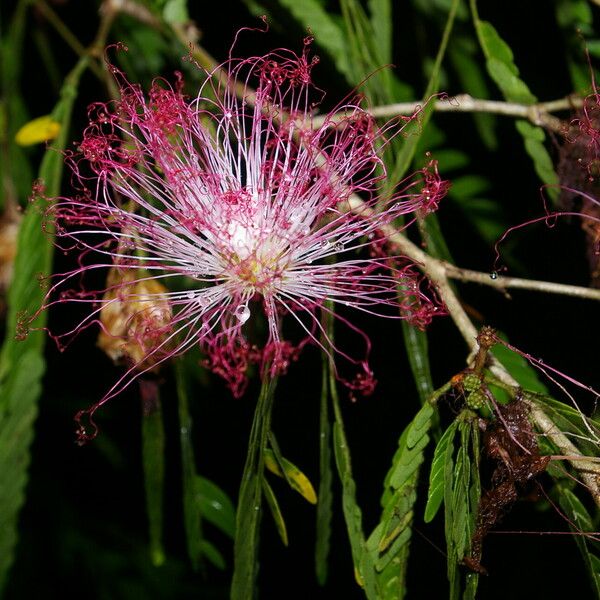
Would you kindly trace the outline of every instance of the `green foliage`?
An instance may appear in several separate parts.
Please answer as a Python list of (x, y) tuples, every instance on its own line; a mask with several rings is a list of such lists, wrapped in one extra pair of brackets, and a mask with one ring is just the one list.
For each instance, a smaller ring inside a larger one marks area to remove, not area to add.
[[(569, 489), (563, 486), (558, 488), (559, 494), (558, 498), (560, 506), (569, 520), (571, 529), (574, 533), (574, 538), (583, 557), (590, 580), (591, 587), (596, 597), (600, 597), (600, 545), (594, 538), (594, 523), (588, 511), (578, 497)], [(589, 538), (584, 534), (590, 533)]]
[(319, 431), (319, 468), (320, 476), (317, 500), (316, 521), (315, 564), (316, 576), (320, 585), (324, 585), (328, 575), (328, 560), (330, 548), (333, 497), (332, 484), (333, 478), (332, 465), (332, 450), (331, 446), (332, 426), (329, 414), (329, 358), (323, 355), (322, 360), (322, 384), (320, 404)]
[(408, 552), (408, 542), (411, 536), (414, 516), (414, 507), (417, 497), (417, 486), (420, 466), (424, 459), (424, 452), (430, 439), (428, 434), (434, 415), (434, 410), (430, 404), (426, 402), (400, 437), (398, 447), (384, 483), (384, 490), (381, 500), (383, 510), (378, 524), (367, 540), (367, 547), (373, 558), (377, 575), (377, 582), (380, 590), (381, 598), (390, 599), (402, 598), (405, 594)]
[(421, 402), (426, 402), (433, 391), (433, 385), (429, 361), (427, 336), (426, 333), (411, 325), (403, 321), (402, 328), (407, 355), (417, 389)]
[(322, 47), (326, 50), (333, 60), (338, 70), (347, 77), (352, 82), (352, 75), (351, 66), (348, 59), (348, 48), (345, 41), (343, 31), (318, 0), (279, 0), (283, 7), (306, 28), (310, 29)]
[(164, 483), (165, 461), (165, 437), (163, 425), (161, 404), (157, 389), (157, 395), (152, 406), (143, 406), (142, 417), (142, 451), (146, 498), (149, 527), (150, 549), (152, 561), (155, 566), (161, 566), (165, 560), (165, 555), (162, 543)]
[(8, 30), (0, 42), (0, 80), (2, 84), (0, 99), (0, 158), (2, 165), (0, 172), (0, 188), (2, 192), (0, 199), (0, 208), (5, 209), (10, 202), (23, 205), (30, 192), (34, 172), (27, 151), (15, 142), (15, 135), (19, 128), (28, 121), (29, 117), (25, 99), (21, 93), (22, 62), (27, 11), (30, 0), (19, 0), (9, 23)]
[[(449, 47), (448, 52), (453, 67), (465, 92), (476, 98), (488, 98), (490, 94), (483, 70), (476, 58), (476, 46), (470, 37), (456, 35), (454, 39), (454, 43)], [(483, 144), (490, 150), (495, 150), (499, 147), (496, 131), (496, 120), (493, 115), (484, 113), (476, 113), (472, 116)], [(438, 152), (436, 158), (441, 161)]]
[(271, 487), (265, 478), (262, 480), (263, 486), (263, 490), (265, 499), (272, 515), (279, 535), (283, 544), (286, 546), (288, 545), (288, 537), (286, 525), (277, 499)]
[[(13, 278), (8, 297), (7, 332), (0, 354), (0, 445), (2, 449), (0, 463), (0, 511), (2, 523), (0, 529), (0, 590), (5, 583), (17, 539), (17, 519), (24, 500), (34, 423), (37, 413), (37, 402), (42, 390), (41, 380), (46, 368), (43, 357), (44, 336), (42, 331), (31, 332), (25, 341), (16, 339), (17, 331), (24, 314), (33, 315), (43, 302), (44, 294), (36, 278), (39, 273), (48, 274), (51, 269), (53, 252), (52, 237), (42, 229), (43, 209), (38, 201), (27, 210), (20, 227)], [(52, 148), (46, 151), (39, 170), (39, 178), (48, 197), (56, 196), (59, 192), (63, 167), (62, 157), (59, 151), (66, 145), (72, 110), (77, 94), (80, 77), (88, 63), (87, 59), (81, 59), (68, 76), (61, 91), (61, 97), (52, 114), (54, 120), (61, 123), (61, 131)], [(36, 320), (35, 327), (44, 327), (46, 318), (45, 313)]]
[(182, 474), (182, 497), (187, 550), (190, 561), (194, 569), (199, 570), (204, 557), (218, 568), (225, 569), (225, 561), (218, 549), (203, 536), (203, 519), (216, 527), (232, 539), (235, 534), (235, 508), (226, 493), (213, 482), (199, 475), (197, 471), (192, 440), (192, 428), (193, 424), (189, 408), (188, 386), (189, 366), (185, 361), (181, 360), (174, 365), (177, 384), (179, 428)]
[(457, 11), (460, 4), (460, 0), (452, 0), (442, 38), (428, 84), (423, 97), (424, 106), (419, 115), (418, 124), (408, 131), (408, 136), (401, 149), (396, 156), (394, 168), (390, 171), (390, 177), (392, 181), (398, 181), (403, 177), (409, 168), (414, 157), (418, 142), (421, 135), (425, 129), (432, 114), (435, 100), (431, 99), (439, 90), (439, 83), (440, 71), (454, 24)]
[[(489, 74), (501, 91), (507, 101), (517, 103), (532, 104), (538, 100), (531, 92), (526, 83), (519, 78), (519, 71), (515, 63), (512, 50), (500, 36), (491, 23), (479, 19), (477, 8), (477, 0), (470, 0), (474, 22), (480, 44), (486, 58), (486, 65)], [(533, 161), (535, 170), (542, 182), (551, 186), (558, 184), (558, 178), (552, 165), (552, 161), (544, 144), (546, 136), (542, 129), (524, 121), (518, 121), (516, 126), (524, 141), (525, 149)], [(555, 199), (557, 194), (555, 188), (548, 188), (548, 194)]]
[(236, 517), (236, 530), (234, 542), (234, 569), (231, 588), (231, 600), (247, 600), (252, 597), (258, 568), (258, 551), (259, 529), (262, 510), (262, 498), (264, 482), (264, 455), (269, 434), (275, 382), (266, 380), (262, 386), (256, 408), (248, 446), (248, 453), (241, 482)]
[[(463, 587), (460, 564), (470, 550), (470, 542), (475, 527), (480, 495), (479, 468), (479, 446), (477, 417), (469, 411), (464, 411), (458, 418), (457, 430), (460, 435), (460, 445), (454, 458), (452, 458), (454, 430), (448, 439), (444, 464), (444, 486), (445, 530), (447, 547), (448, 577), (450, 584), (450, 600), (459, 598)], [(470, 573), (466, 577), (464, 588), (466, 598), (474, 597), (477, 584), (477, 574)]]
[(459, 423), (455, 420), (446, 430), (436, 446), (432, 461), (429, 479), (429, 487), (427, 503), (424, 516), (424, 521), (428, 522), (432, 521), (442, 504), (444, 498), (445, 476), (448, 463), (452, 461), (453, 447), (453, 440)]

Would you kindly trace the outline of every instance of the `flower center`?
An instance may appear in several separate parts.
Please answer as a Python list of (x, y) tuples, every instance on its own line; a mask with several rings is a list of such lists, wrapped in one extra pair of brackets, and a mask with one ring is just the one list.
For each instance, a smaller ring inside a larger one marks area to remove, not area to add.
[(262, 294), (268, 293), (276, 284), (281, 278), (284, 267), (279, 259), (273, 256), (260, 256), (255, 252), (244, 258), (237, 256), (234, 257), (233, 261), (232, 271), (235, 278), (244, 285)]

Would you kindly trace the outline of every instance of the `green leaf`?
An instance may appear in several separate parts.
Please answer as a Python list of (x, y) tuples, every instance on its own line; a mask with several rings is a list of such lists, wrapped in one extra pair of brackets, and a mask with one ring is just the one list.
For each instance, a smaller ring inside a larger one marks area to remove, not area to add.
[(364, 534), (362, 526), (362, 513), (356, 501), (356, 486), (352, 473), (350, 454), (344, 429), (337, 391), (335, 387), (336, 383), (332, 373), (330, 371), (330, 391), (332, 398), (335, 415), (335, 421), (333, 425), (333, 443), (335, 460), (338, 472), (342, 485), (342, 505), (355, 569), (364, 588), (367, 598), (374, 600), (379, 598), (375, 581), (375, 568), (370, 555), (366, 550)]
[(163, 17), (168, 24), (184, 24), (190, 21), (187, 5), (187, 0), (168, 0), (163, 9)]
[(187, 551), (191, 563), (194, 570), (199, 570), (203, 554), (202, 515), (197, 497), (198, 493), (197, 486), (197, 476), (192, 442), (191, 438), (192, 420), (189, 411), (189, 404), (185, 366), (183, 359), (177, 359), (174, 366), (177, 386), (180, 442), (182, 469), (182, 498)]
[(590, 3), (586, 0), (559, 0), (557, 3), (556, 14), (559, 25), (564, 28), (569, 28), (581, 27), (585, 25), (589, 26), (593, 24), (593, 15)]
[[(40, 273), (48, 274), (51, 270), (53, 251), (52, 237), (42, 228), (43, 212), (38, 205), (32, 203), (27, 210), (20, 227), (12, 283), (7, 296), (8, 309), (6, 324), (6, 336), (0, 354), (0, 454), (10, 469), (0, 469), (0, 512), (3, 522), (0, 532), (0, 591), (5, 583), (17, 538), (17, 523), (19, 511), (24, 500), (30, 456), (29, 449), (34, 434), (33, 425), (37, 412), (37, 403), (41, 390), (41, 379), (45, 370), (43, 351), (45, 336), (42, 331), (31, 332), (25, 340), (17, 341), (15, 334), (23, 311), (33, 315), (43, 303), (45, 292), (40, 288), (36, 275)], [(59, 194), (63, 165), (61, 150), (65, 147), (72, 110), (80, 78), (88, 63), (88, 58), (82, 58), (65, 80), (59, 100), (52, 114), (54, 120), (61, 123), (61, 132), (52, 147), (45, 152), (39, 171), (39, 179), (43, 182), (47, 196), (54, 197)], [(44, 311), (35, 322), (36, 328), (43, 328), (48, 314)]]
[[(513, 54), (510, 48), (502, 39), (492, 24), (479, 19), (476, 0), (470, 0), (474, 23), (481, 46), (487, 60), (486, 65), (489, 74), (501, 91), (507, 101), (526, 104), (534, 104), (537, 100), (528, 87), (519, 77), (519, 71), (513, 59)], [(543, 183), (552, 186), (558, 184), (558, 178), (553, 168), (551, 159), (543, 143), (545, 139), (545, 134), (543, 130), (523, 121), (518, 121), (517, 128), (524, 139), (525, 149), (532, 159), (537, 174)], [(554, 188), (550, 188), (546, 190), (551, 197), (556, 197), (558, 191)]]
[(402, 325), (403, 336), (409, 362), (413, 376), (421, 402), (425, 403), (432, 393), (434, 388), (430, 369), (427, 334), (403, 320)]
[(502, 364), (523, 389), (529, 390), (543, 394), (547, 394), (548, 390), (539, 378), (537, 372), (524, 357), (510, 350), (501, 344), (496, 344), (491, 351), (492, 353)]
[[(474, 54), (475, 47), (470, 38), (459, 37), (454, 40), (454, 44), (449, 48), (448, 52), (461, 85), (462, 90), (476, 98), (490, 98), (490, 93), (480, 63), (475, 59)], [(476, 112), (472, 116), (481, 139), (485, 146), (491, 150), (496, 150), (498, 146), (498, 141), (495, 129), (496, 117), (491, 114)], [(444, 164), (438, 150), (436, 156), (440, 163), (440, 168), (446, 172)]]
[(409, 450), (413, 449), (416, 446), (422, 441), (430, 427), (432, 417), (434, 413), (434, 409), (429, 403), (425, 403), (415, 416), (407, 431), (406, 445)]
[(422, 232), (424, 243), (427, 248), (430, 255), (436, 258), (452, 262), (452, 258), (451, 254), (441, 230), (439, 219), (436, 213), (431, 213), (424, 219), (423, 223)]
[(213, 482), (197, 473), (191, 434), (193, 425), (192, 418), (189, 409), (188, 386), (188, 377), (197, 375), (196, 358), (183, 357), (174, 362), (178, 396), (179, 424), (182, 470), (182, 494), (187, 550), (193, 569), (198, 570), (201, 566), (203, 556), (220, 569), (226, 566), (221, 555), (203, 536), (203, 519), (215, 526), (232, 539), (235, 534), (235, 509), (229, 496)]
[(371, 18), (370, 18), (373, 35), (373, 43), (377, 50), (377, 55), (383, 62), (382, 66), (392, 61), (392, 38), (393, 24), (391, 0), (369, 0), (368, 5), (370, 12)]
[(437, 513), (443, 501), (444, 497), (445, 474), (448, 460), (452, 460), (453, 446), (453, 441), (457, 427), (457, 423), (455, 420), (446, 430), (436, 446), (432, 462), (429, 479), (429, 487), (427, 503), (425, 510), (424, 519), (426, 523), (431, 522)]
[(154, 397), (149, 398), (142, 394), (143, 409), (142, 414), (142, 452), (147, 512), (149, 524), (149, 531), (151, 558), (154, 566), (161, 566), (165, 560), (165, 555), (162, 543), (164, 481), (165, 463), (165, 439), (160, 398), (157, 385), (153, 382), (142, 382), (141, 384), (150, 394), (155, 393)]
[(487, 64), (488, 72), (505, 96), (511, 102), (529, 104), (536, 102), (535, 96), (531, 93), (528, 87), (518, 76), (514, 69), (511, 68), (512, 64), (508, 64), (493, 56), (488, 59)]
[[(518, 121), (515, 126), (524, 139), (525, 149), (533, 160), (536, 173), (543, 182), (550, 185), (556, 185), (560, 182), (554, 168), (552, 160), (544, 145), (546, 136), (542, 129), (524, 121)], [(546, 188), (547, 193), (553, 198), (557, 192), (555, 188)]]
[(423, 96), (424, 106), (420, 115), (418, 127), (410, 131), (402, 147), (401, 151), (397, 155), (395, 164), (390, 176), (391, 181), (395, 183), (400, 180), (405, 175), (411, 164), (421, 135), (425, 129), (433, 111), (434, 104), (435, 100), (430, 99), (438, 90), (438, 86), (440, 71), (442, 63), (453, 27), (457, 11), (460, 4), (460, 0), (453, 0), (446, 23), (436, 58), (427, 87)]
[(389, 0), (377, 0), (371, 2), (370, 7), (375, 11), (370, 20), (359, 0), (342, 0), (340, 3), (345, 31), (344, 31), (348, 52), (349, 64), (352, 74), (352, 83), (361, 85), (361, 89), (372, 103), (381, 104), (399, 100), (406, 91), (407, 86), (395, 78), (389, 64), (391, 60), (391, 22), (389, 18), (390, 9)]
[(278, 533), (284, 545), (288, 547), (288, 537), (286, 525), (278, 502), (274, 493), (271, 487), (268, 483), (266, 479), (263, 479), (263, 491), (265, 499), (273, 517)]
[[(468, 154), (462, 151), (451, 148), (443, 148), (441, 149), (436, 149), (435, 153), (435, 157), (438, 162), (441, 171), (445, 173), (463, 168), (469, 165), (471, 160)], [(451, 192), (455, 184), (453, 178), (452, 186), (450, 190)]]
[(202, 555), (208, 559), (215, 567), (221, 570), (225, 570), (226, 566), (225, 560), (220, 551), (211, 543), (205, 539), (201, 539), (199, 543), (199, 549)]
[(320, 478), (316, 514), (315, 566), (317, 579), (320, 585), (324, 585), (327, 579), (328, 569), (328, 559), (330, 547), (333, 495), (332, 486), (333, 474), (331, 464), (331, 425), (328, 406), (329, 400), (328, 388), (329, 384), (329, 359), (323, 352), (322, 385), (320, 407), (319, 439), (320, 461)]
[(11, 205), (23, 205), (31, 190), (31, 184), (34, 177), (29, 154), (15, 142), (15, 135), (19, 127), (30, 119), (21, 88), (24, 51), (24, 41), (27, 13), (30, 0), (20, 0), (15, 7), (11, 20), (3, 29), (3, 34), (0, 40), (0, 88), (2, 92), (0, 99), (0, 165), (0, 188), (3, 192), (0, 196), (0, 208), (6, 208)]
[[(444, 465), (444, 487), (445, 531), (447, 547), (448, 578), (450, 583), (450, 600), (458, 599), (461, 593), (462, 571), (459, 566), (464, 557), (469, 554), (471, 541), (477, 518), (480, 493), (479, 468), (479, 442), (478, 419), (474, 412), (463, 410), (456, 420), (461, 442), (453, 461), (455, 428), (448, 437)], [(465, 598), (474, 597), (478, 579), (469, 573), (465, 580)]]
[(485, 192), (489, 191), (491, 185), (488, 179), (479, 175), (467, 175), (454, 178), (449, 192), (449, 196), (468, 197), (478, 196)]
[(218, 486), (213, 482), (202, 476), (197, 476), (196, 483), (196, 491), (201, 515), (208, 521), (217, 527), (229, 537), (233, 538), (235, 534), (235, 509), (231, 500), (227, 494)]
[(312, 504), (317, 504), (317, 497), (313, 485), (303, 472), (295, 465), (283, 457), (276, 458), (275, 453), (269, 449), (265, 449), (265, 467), (273, 473), (285, 479), (289, 483), (291, 487)]
[(254, 595), (255, 582), (258, 569), (258, 553), (259, 527), (262, 510), (261, 505), (264, 474), (264, 453), (269, 435), (274, 392), (277, 381), (264, 379), (255, 411), (248, 447), (248, 451), (240, 488), (236, 518), (234, 546), (234, 569), (231, 587), (231, 600), (250, 600)]
[(508, 45), (500, 36), (491, 23), (484, 21), (477, 20), (477, 31), (481, 45), (487, 58), (492, 58), (497, 61), (506, 65), (507, 69), (515, 76), (518, 76), (519, 72), (517, 67), (514, 63), (514, 56), (512, 51)]
[(583, 455), (592, 457), (600, 454), (599, 444), (596, 440), (600, 440), (600, 423), (592, 418), (585, 416), (579, 412), (573, 407), (550, 397), (544, 394), (531, 394), (527, 392), (527, 397), (541, 408), (544, 412), (553, 422), (562, 433), (571, 434), (572, 441), (578, 448)]
[(405, 591), (406, 570), (408, 555), (408, 542), (411, 537), (419, 469), (424, 459), (424, 451), (430, 439), (428, 433), (434, 417), (434, 410), (429, 403), (425, 403), (401, 435), (391, 466), (385, 479), (381, 503), (383, 510), (379, 522), (365, 543), (375, 565), (378, 586), (386, 600), (403, 596)]
[[(572, 524), (571, 529), (577, 534), (581, 532), (588, 532), (593, 533), (594, 529), (592, 519), (584, 506), (574, 493), (566, 487), (559, 487), (559, 502), (562, 509), (566, 512), (567, 516)], [(597, 555), (593, 554), (590, 547), (590, 543), (584, 535), (574, 535), (574, 538), (581, 553), (589, 575), (591, 586), (596, 596), (600, 599), (600, 560)]]

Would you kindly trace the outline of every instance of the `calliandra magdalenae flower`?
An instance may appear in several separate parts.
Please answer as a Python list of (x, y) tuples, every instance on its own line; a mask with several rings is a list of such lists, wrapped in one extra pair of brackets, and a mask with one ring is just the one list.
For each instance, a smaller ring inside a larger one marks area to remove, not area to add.
[(17, 239), (20, 223), (22, 219), (22, 214), (15, 202), (11, 200), (6, 200), (4, 211), (0, 218), (0, 313), (4, 312), (5, 307), (4, 298), (12, 279), (14, 262), (17, 250)]
[[(300, 55), (281, 48), (265, 56), (227, 62), (207, 75), (196, 98), (185, 97), (180, 74), (174, 87), (156, 79), (146, 97), (140, 86), (128, 82), (122, 72), (110, 65), (120, 89), (120, 100), (90, 107), (90, 121), (77, 152), (68, 157), (80, 192), (76, 197), (59, 199), (48, 209), (59, 241), (78, 254), (78, 267), (56, 276), (43, 308), (58, 303), (89, 303), (91, 311), (72, 331), (53, 337), (62, 345), (84, 328), (104, 321), (111, 308), (129, 306), (118, 328), (101, 324), (105, 335), (124, 340), (115, 346), (128, 355), (130, 367), (98, 403), (77, 417), (88, 416), (93, 431), (80, 430), (81, 437), (94, 437), (93, 413), (142, 373), (198, 344), (210, 369), (224, 377), (236, 396), (243, 394), (249, 364), (256, 363), (265, 378), (284, 371), (307, 341), (320, 346), (326, 353), (347, 359), (358, 375), (343, 379), (352, 390), (370, 392), (375, 382), (368, 364), (369, 338), (350, 320), (348, 309), (395, 318), (412, 318), (423, 326), (437, 309), (419, 287), (413, 266), (405, 259), (368, 251), (383, 243), (382, 227), (405, 215), (426, 214), (435, 208), (448, 187), (438, 176), (435, 162), (398, 184), (395, 193), (383, 199), (377, 194), (386, 174), (380, 155), (390, 138), (402, 131), (402, 119), (380, 128), (356, 99), (332, 110), (320, 127), (312, 128), (313, 95), (321, 96), (311, 83), (311, 71), (317, 61), (308, 54), (309, 39)], [(321, 326), (321, 311), (329, 311), (327, 301), (336, 306), (335, 317), (357, 335), (363, 349), (358, 358), (335, 346)], [(85, 283), (95, 271), (109, 269), (121, 276), (109, 278), (107, 289), (89, 290)], [(262, 312), (268, 328), (261, 343), (249, 340), (247, 329)], [(352, 213), (347, 202), (352, 194), (361, 195), (369, 212)], [(282, 316), (299, 334), (293, 342), (282, 337)], [(129, 349), (132, 335), (152, 335), (149, 344), (138, 339), (135, 352)], [(77, 289), (64, 290), (75, 280)]]

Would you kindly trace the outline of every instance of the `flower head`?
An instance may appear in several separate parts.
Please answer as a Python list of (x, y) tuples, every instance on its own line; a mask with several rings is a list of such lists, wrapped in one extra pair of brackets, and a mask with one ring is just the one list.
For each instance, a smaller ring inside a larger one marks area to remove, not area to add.
[[(140, 373), (198, 343), (206, 356), (206, 365), (225, 378), (236, 395), (244, 392), (247, 365), (257, 362), (265, 375), (283, 371), (307, 341), (349, 359), (360, 371), (349, 387), (369, 392), (374, 380), (367, 363), (369, 339), (346, 318), (346, 308), (393, 317), (408, 317), (415, 306), (418, 320), (423, 321), (428, 302), (406, 260), (390, 259), (377, 250), (383, 245), (381, 227), (404, 215), (433, 210), (446, 191), (433, 164), (400, 184), (389, 198), (377, 197), (385, 171), (380, 155), (390, 136), (401, 130), (396, 122), (379, 129), (371, 116), (354, 101), (336, 108), (317, 129), (312, 127), (314, 89), (310, 76), (317, 59), (309, 59), (308, 42), (300, 56), (286, 49), (244, 60), (231, 60), (209, 73), (196, 98), (185, 97), (181, 75), (174, 87), (156, 79), (148, 95), (113, 68), (122, 95), (118, 102), (94, 105), (78, 153), (69, 157), (82, 192), (75, 198), (60, 198), (51, 209), (58, 237), (80, 252), (79, 268), (60, 275), (48, 294), (93, 269), (112, 269), (108, 289), (91, 292), (84, 287), (61, 294), (56, 302), (90, 302), (93, 310), (70, 334), (101, 320), (114, 306), (128, 304), (126, 322), (108, 332), (103, 323), (104, 335), (127, 338), (132, 330), (138, 336), (157, 326), (150, 343), (139, 343), (127, 354), (132, 366), (88, 414), (121, 390)], [(366, 349), (358, 359), (333, 346), (322, 329), (319, 313), (331, 304), (343, 307), (339, 318), (362, 337)], [(253, 314), (264, 314), (266, 326), (263, 336), (246, 332)], [(282, 318), (286, 314), (298, 333), (293, 343), (282, 338)], [(348, 199), (359, 193), (369, 211), (352, 212)], [(130, 348), (129, 338), (119, 348)]]

